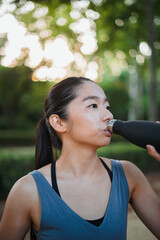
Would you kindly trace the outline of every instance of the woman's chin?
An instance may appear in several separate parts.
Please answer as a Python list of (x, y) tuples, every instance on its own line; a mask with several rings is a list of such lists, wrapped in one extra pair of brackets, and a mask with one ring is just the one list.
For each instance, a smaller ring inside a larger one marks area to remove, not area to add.
[(110, 143), (110, 139), (107, 141), (105, 141), (98, 144), (97, 148), (108, 146)]

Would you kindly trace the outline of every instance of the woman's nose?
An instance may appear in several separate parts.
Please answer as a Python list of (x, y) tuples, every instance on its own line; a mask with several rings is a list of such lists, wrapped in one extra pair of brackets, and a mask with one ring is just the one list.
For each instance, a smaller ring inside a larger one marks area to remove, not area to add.
[(105, 110), (105, 111), (103, 119), (104, 121), (108, 120), (108, 121), (113, 119), (113, 115), (110, 110), (106, 109)]

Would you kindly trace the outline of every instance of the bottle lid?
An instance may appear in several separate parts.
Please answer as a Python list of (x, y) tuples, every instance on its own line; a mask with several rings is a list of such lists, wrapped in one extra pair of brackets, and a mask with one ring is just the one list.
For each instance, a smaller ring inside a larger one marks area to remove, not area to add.
[(113, 119), (109, 121), (108, 124), (108, 129), (112, 134), (113, 132), (113, 127), (114, 123), (118, 120), (117, 119)]

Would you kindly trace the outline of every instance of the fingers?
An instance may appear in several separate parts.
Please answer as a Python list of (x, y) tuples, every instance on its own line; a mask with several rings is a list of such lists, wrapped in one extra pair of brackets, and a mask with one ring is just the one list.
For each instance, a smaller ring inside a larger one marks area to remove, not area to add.
[(147, 145), (146, 148), (147, 146), (148, 154), (157, 160), (160, 161), (160, 155), (155, 149), (152, 145)]

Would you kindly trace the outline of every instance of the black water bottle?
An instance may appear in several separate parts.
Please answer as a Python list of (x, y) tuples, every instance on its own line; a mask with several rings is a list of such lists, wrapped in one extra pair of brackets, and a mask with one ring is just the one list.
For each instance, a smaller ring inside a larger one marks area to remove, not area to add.
[(158, 153), (159, 152), (160, 154), (160, 124), (158, 123), (153, 122), (149, 121), (133, 120), (135, 121), (123, 121), (115, 119), (109, 121), (108, 126), (109, 131), (122, 136), (129, 141), (134, 144), (143, 148), (146, 148), (146, 145), (150, 144), (150, 145), (154, 146)]

